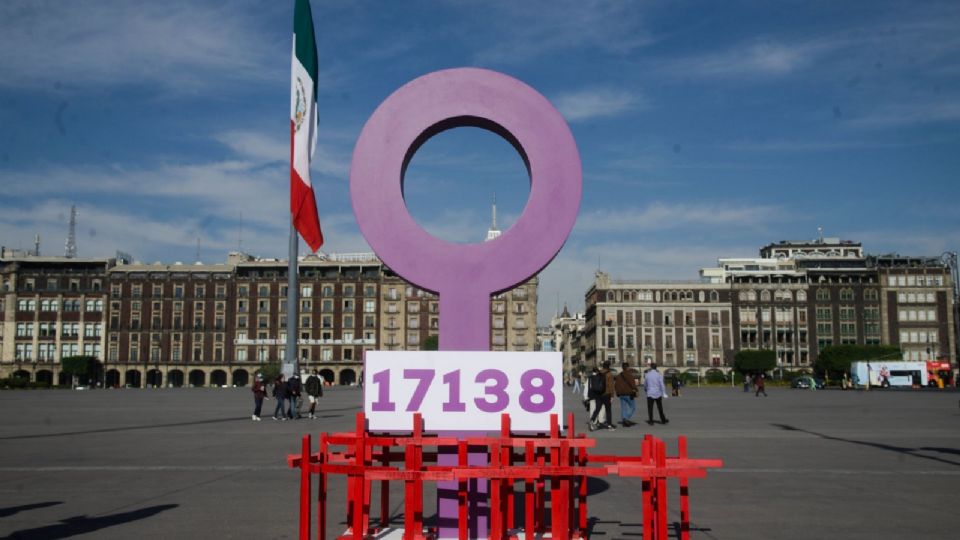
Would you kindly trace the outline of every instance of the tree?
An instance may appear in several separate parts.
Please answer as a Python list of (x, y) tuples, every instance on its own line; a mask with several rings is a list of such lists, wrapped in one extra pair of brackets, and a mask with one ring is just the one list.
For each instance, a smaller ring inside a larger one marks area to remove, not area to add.
[(421, 345), (421, 350), (428, 351), (437, 351), (439, 343), (438, 342), (438, 336), (434, 335), (426, 337)]
[(776, 366), (776, 356), (774, 350), (742, 350), (737, 352), (734, 358), (734, 369), (739, 372), (744, 373), (759, 373), (768, 371), (772, 369)]
[(69, 356), (61, 359), (61, 371), (71, 376), (73, 387), (79, 383), (87, 384), (91, 378), (95, 379), (100, 367), (100, 362), (96, 357), (87, 355), (80, 355), (78, 356)]
[(850, 371), (851, 363), (857, 361), (879, 360), (900, 358), (902, 354), (898, 347), (889, 345), (832, 345), (824, 348), (819, 354), (814, 366), (815, 371), (828, 377), (840, 378), (845, 373)]
[(281, 367), (279, 363), (275, 362), (263, 364), (260, 368), (259, 371), (263, 376), (266, 381), (274, 381), (280, 375), (281, 371)]

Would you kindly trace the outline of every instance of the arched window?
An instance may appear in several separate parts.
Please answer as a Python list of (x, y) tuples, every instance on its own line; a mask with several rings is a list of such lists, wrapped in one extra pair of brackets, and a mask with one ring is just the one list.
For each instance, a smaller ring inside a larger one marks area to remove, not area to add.
[(828, 288), (822, 288), (817, 288), (816, 295), (816, 301), (829, 301), (831, 297), (830, 292)]
[(769, 302), (770, 300), (770, 292), (767, 290), (762, 290), (760, 296), (760, 300), (763, 302)]
[(797, 292), (797, 296), (796, 297), (798, 302), (805, 302), (807, 299), (806, 292), (802, 290), (801, 290)]
[(717, 291), (711, 291), (710, 294), (710, 302), (718, 302), (719, 300), (719, 295)]

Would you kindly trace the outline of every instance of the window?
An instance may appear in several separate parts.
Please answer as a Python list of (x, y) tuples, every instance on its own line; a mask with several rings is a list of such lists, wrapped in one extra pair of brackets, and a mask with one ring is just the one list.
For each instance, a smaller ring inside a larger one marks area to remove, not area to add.
[(354, 285), (350, 284), (343, 286), (343, 296), (354, 296), (355, 294), (355, 289)]
[(33, 348), (32, 344), (28, 343), (17, 343), (15, 347), (15, 359), (18, 360), (31, 361), (33, 358)]
[(258, 288), (258, 296), (263, 297), (269, 296), (270, 294), (270, 286), (268, 285), (260, 285)]
[(864, 289), (864, 301), (878, 301), (879, 297), (879, 292), (875, 289)]
[(844, 289), (841, 289), (839, 293), (839, 297), (841, 301), (854, 301), (854, 290), (847, 288)]
[(376, 309), (376, 301), (374, 300), (366, 300), (364, 303), (364, 312), (367, 313), (374, 313)]
[(304, 285), (302, 286), (301, 287), (301, 297), (304, 298), (311, 298), (313, 289), (312, 285)]
[(825, 288), (818, 288), (816, 292), (816, 301), (829, 301), (831, 297), (829, 289)]
[(832, 313), (830, 307), (817, 307), (816, 310), (816, 319), (819, 321), (830, 321), (832, 318)]

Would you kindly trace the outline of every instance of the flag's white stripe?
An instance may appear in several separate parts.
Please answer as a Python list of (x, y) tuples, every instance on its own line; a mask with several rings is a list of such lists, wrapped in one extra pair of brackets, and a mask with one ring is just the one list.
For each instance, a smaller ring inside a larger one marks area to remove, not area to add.
[(290, 120), (295, 122), (297, 78), (299, 78), (305, 94), (306, 114), (300, 130), (294, 134), (294, 149), (293, 166), (297, 173), (307, 186), (311, 185), (309, 169), (316, 142), (317, 130), (317, 113), (313, 91), (313, 81), (305, 67), (301, 64), (296, 56), (296, 35), (294, 35), (292, 56), (290, 110)]

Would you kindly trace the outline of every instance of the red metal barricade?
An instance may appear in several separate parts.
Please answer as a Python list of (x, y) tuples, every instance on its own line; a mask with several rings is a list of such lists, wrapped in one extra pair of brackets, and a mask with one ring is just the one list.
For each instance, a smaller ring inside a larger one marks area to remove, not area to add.
[[(667, 457), (665, 441), (646, 434), (638, 456), (588, 455), (597, 441), (575, 433), (572, 413), (568, 418), (566, 437), (562, 436), (557, 416), (552, 415), (550, 433), (533, 435), (513, 434), (508, 416), (503, 414), (500, 435), (459, 439), (424, 434), (422, 418), (416, 413), (410, 435), (381, 435), (366, 432), (364, 413), (357, 413), (355, 432), (321, 434), (318, 452), (312, 452), (310, 435), (303, 436), (300, 454), (287, 456), (290, 468), (300, 468), (300, 539), (309, 539), (312, 523), (312, 475), (318, 475), (317, 512), (317, 539), (326, 540), (328, 474), (347, 476), (346, 513), (348, 528), (337, 540), (356, 540), (368, 538), (389, 527), (389, 482), (404, 482), (404, 539), (426, 539), (433, 533), (424, 529), (423, 496), (425, 482), (456, 481), (458, 488), (458, 527), (460, 539), (468, 538), (468, 481), (482, 478), (490, 481), (489, 506), (489, 538), (500, 540), (516, 539), (514, 500), (521, 483), (525, 517), (522, 530), (558, 540), (587, 538), (587, 478), (614, 475), (642, 480), (643, 540), (665, 540), (667, 536), (667, 478), (680, 479), (680, 539), (689, 540), (689, 478), (706, 477), (707, 469), (723, 467), (720, 459), (688, 459), (686, 437), (679, 437), (677, 457)], [(371, 526), (372, 482), (380, 481), (380, 521)], [(437, 454), (444, 448), (457, 450), (457, 465), (437, 466)], [(488, 457), (486, 465), (468, 465), (467, 454), (484, 448)]]

